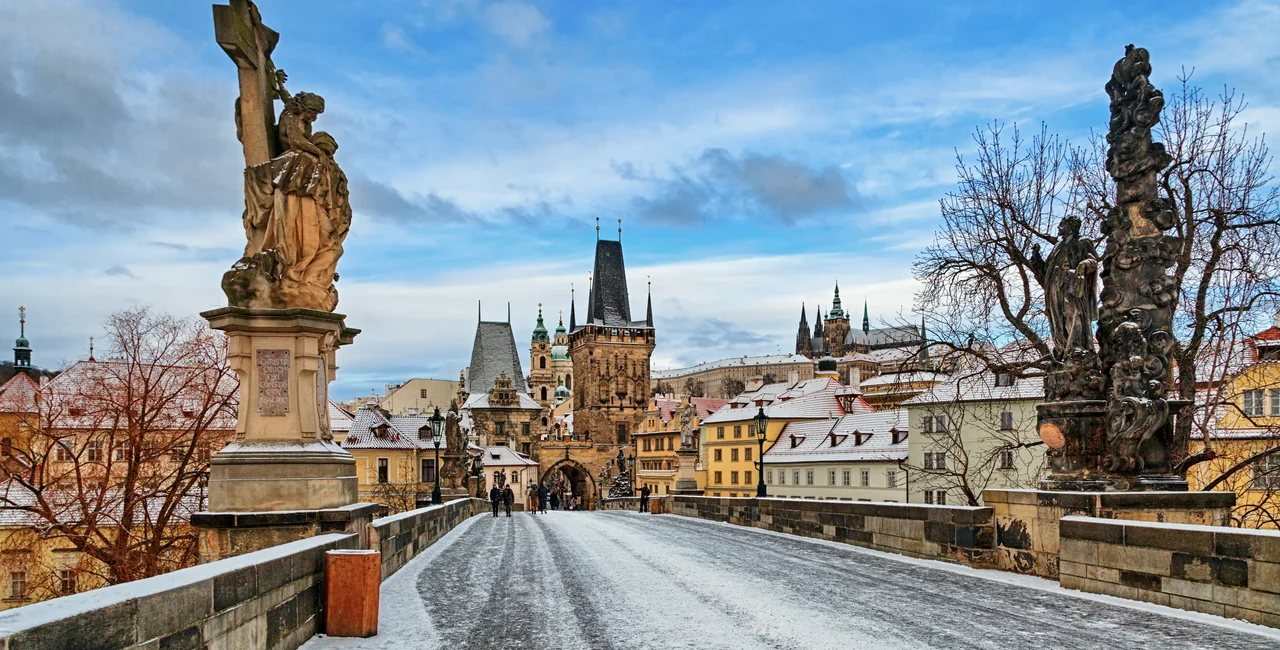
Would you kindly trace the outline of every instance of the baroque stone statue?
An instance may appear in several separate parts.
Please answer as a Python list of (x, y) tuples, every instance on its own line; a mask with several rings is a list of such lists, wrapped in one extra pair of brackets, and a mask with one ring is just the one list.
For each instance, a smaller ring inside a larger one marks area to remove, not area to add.
[[(333, 311), (337, 306), (336, 269), (352, 220), (347, 177), (335, 160), (337, 141), (326, 132), (312, 132), (312, 124), (325, 109), (323, 97), (303, 91), (291, 96), (285, 88), (286, 75), (269, 59), (279, 35), (265, 27), (253, 1), (235, 0), (228, 6), (215, 6), (216, 39), (240, 69), (240, 92), (235, 111), (237, 134), (245, 150), (245, 209), (242, 216), (247, 242), (242, 258), (223, 276), (222, 287), (231, 306), (274, 309), (299, 308)], [(277, 124), (274, 114), (274, 101), (278, 98), (284, 105)]]
[(681, 449), (689, 449), (694, 446), (693, 437), (693, 415), (696, 408), (694, 404), (690, 403), (683, 411), (681, 415)]
[(1103, 379), (1093, 339), (1094, 322), (1098, 319), (1098, 257), (1092, 241), (1080, 236), (1081, 219), (1067, 215), (1059, 224), (1057, 241), (1046, 259), (1041, 257), (1039, 244), (1033, 248), (1031, 267), (1044, 290), (1046, 311), (1049, 322), (1053, 353), (1050, 371), (1046, 378), (1046, 400), (1059, 401), (1101, 398)]

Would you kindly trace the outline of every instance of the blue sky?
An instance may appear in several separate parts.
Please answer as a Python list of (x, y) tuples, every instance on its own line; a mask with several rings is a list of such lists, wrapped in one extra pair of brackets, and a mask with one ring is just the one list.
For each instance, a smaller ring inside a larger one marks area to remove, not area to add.
[[(340, 267), (341, 312), (364, 333), (341, 357), (333, 394), (343, 399), (410, 376), (455, 377), (469, 355), (478, 299), (490, 319), (503, 318), (509, 300), (520, 346), (524, 348), (540, 301), (550, 318), (568, 306), (570, 282), (584, 300), (597, 216), (611, 238), (621, 217), (633, 302), (639, 310), (651, 276), (659, 339), (657, 368), (792, 348), (800, 302), (827, 305), (837, 278), (848, 308), (868, 299), (873, 321), (911, 316), (911, 261), (937, 222), (937, 200), (954, 182), (954, 155), (971, 149), (971, 130), (994, 119), (1081, 139), (1106, 126), (1105, 80), (1128, 42), (1151, 49), (1156, 86), (1171, 88), (1184, 65), (1210, 90), (1227, 84), (1247, 94), (1251, 130), (1280, 130), (1280, 2), (863, 3), (847, 2), (538, 2), (530, 0), (267, 2), (259, 3), (266, 22), (282, 34), (273, 60), (290, 74), (289, 89), (321, 93), (328, 108), (316, 125), (337, 137), (357, 216)], [(136, 303), (189, 315), (224, 302), (217, 281), (242, 248), (240, 155), (230, 111), (236, 93), (234, 66), (213, 41), (209, 2), (0, 1), (0, 226), (8, 233), (0, 305), (27, 305), (37, 364), (55, 366), (83, 355), (106, 313)]]

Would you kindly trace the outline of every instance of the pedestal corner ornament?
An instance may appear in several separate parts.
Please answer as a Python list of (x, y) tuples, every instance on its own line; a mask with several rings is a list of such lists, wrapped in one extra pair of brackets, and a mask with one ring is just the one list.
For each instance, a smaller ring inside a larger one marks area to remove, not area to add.
[[(1162, 144), (1152, 141), (1151, 130), (1158, 122), (1165, 100), (1147, 79), (1151, 71), (1148, 51), (1129, 45), (1105, 88), (1110, 99), (1107, 168), (1116, 185), (1116, 200), (1101, 224), (1106, 247), (1099, 261), (1091, 242), (1079, 236), (1080, 219), (1064, 217), (1053, 251), (1043, 260), (1036, 250), (1031, 263), (1044, 289), (1054, 353), (1045, 382), (1046, 402), (1038, 406), (1038, 428), (1049, 449), (1050, 476), (1041, 483), (1047, 489), (1100, 490), (1186, 490), (1186, 481), (1173, 474), (1172, 415), (1184, 402), (1169, 399), (1167, 392), (1171, 377), (1172, 325), (1179, 281), (1168, 272), (1181, 241), (1166, 232), (1175, 226), (1175, 214), (1158, 190), (1157, 173), (1171, 162)], [(1088, 333), (1096, 318), (1097, 351)], [(1100, 307), (1096, 293), (1096, 277), (1102, 280)]]

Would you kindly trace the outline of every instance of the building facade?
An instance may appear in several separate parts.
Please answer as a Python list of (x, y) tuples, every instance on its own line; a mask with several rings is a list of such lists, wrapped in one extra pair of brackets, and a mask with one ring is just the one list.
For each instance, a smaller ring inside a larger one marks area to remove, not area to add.
[(838, 418), (788, 423), (782, 431), (780, 438), (765, 454), (765, 481), (771, 497), (865, 501), (902, 502), (907, 501), (906, 472), (902, 466), (908, 455), (908, 411), (899, 409), (856, 413)]
[[(341, 443), (342, 447), (355, 458), (360, 501), (380, 504), (388, 514), (409, 511), (428, 498), (436, 482), (435, 445), (436, 439), (431, 431), (429, 415), (406, 416), (395, 415), (372, 404), (366, 404), (359, 409)], [(446, 445), (442, 431), (439, 441), (443, 454)]]
[(453, 380), (414, 378), (402, 383), (388, 385), (385, 397), (378, 404), (383, 410), (396, 415), (410, 416), (423, 414), (430, 416), (437, 407), (443, 412), (449, 409), (459, 389), (459, 383)]
[(708, 362), (685, 368), (656, 371), (652, 372), (652, 384), (658, 393), (670, 398), (698, 393), (702, 397), (729, 399), (748, 389), (762, 385), (782, 382), (793, 383), (814, 378), (814, 361), (799, 354), (783, 355), (745, 356)]
[[(639, 431), (635, 433), (636, 489), (647, 485), (654, 494), (668, 494), (674, 488), (680, 460), (676, 451), (680, 448), (683, 413), (691, 409), (691, 426), (697, 431), (701, 421), (726, 404), (726, 400), (696, 397), (673, 400), (656, 396), (651, 402)], [(693, 442), (697, 445), (698, 440), (696, 435)]]

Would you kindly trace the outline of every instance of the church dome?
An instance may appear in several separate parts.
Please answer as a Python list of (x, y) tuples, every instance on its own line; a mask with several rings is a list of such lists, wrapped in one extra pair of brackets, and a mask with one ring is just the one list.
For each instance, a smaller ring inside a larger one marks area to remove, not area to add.
[(568, 351), (568, 347), (563, 345), (557, 345), (552, 347), (552, 352), (551, 359), (554, 361), (569, 360)]
[(562, 381), (554, 392), (554, 397), (557, 401), (566, 400), (572, 396), (570, 392), (564, 385)]
[(535, 330), (534, 328), (532, 338), (533, 342), (544, 342), (549, 341), (548, 332), (545, 326), (542, 313), (541, 306), (539, 306), (539, 310)]
[(15, 348), (26, 349), (24, 348), (29, 348), (29, 340), (24, 337), (20, 337), (16, 339)]

